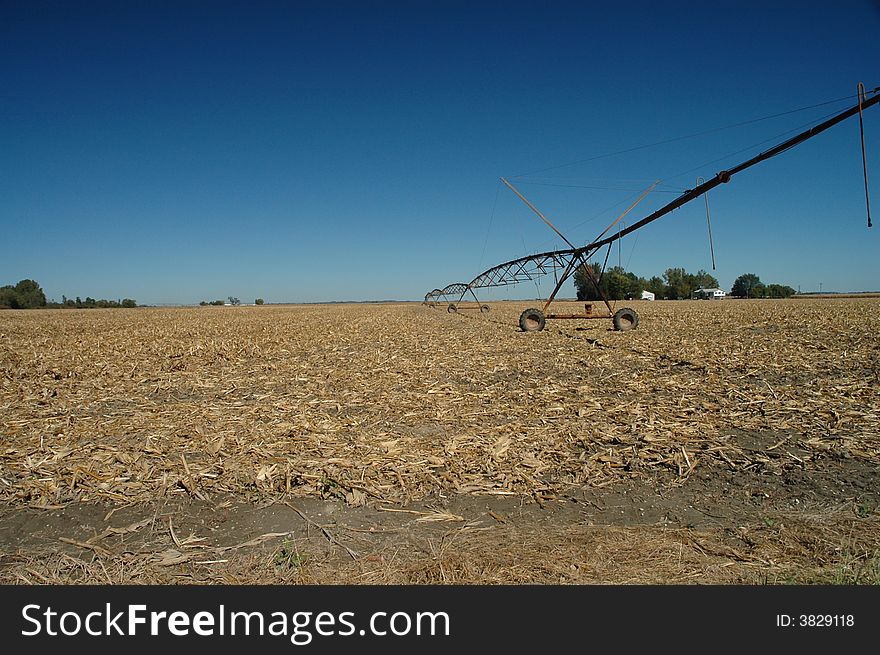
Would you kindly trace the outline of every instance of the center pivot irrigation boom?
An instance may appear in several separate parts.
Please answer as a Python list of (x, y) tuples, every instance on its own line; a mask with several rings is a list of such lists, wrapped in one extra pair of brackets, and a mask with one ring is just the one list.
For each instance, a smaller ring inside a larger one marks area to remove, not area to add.
[[(868, 193), (868, 180), (862, 116), (863, 110), (880, 102), (880, 86), (867, 93), (859, 83), (857, 104), (753, 157), (729, 169), (720, 171), (712, 178), (684, 192), (672, 201), (636, 222), (607, 236), (609, 230), (640, 202), (657, 183), (650, 187), (620, 216), (605, 229), (593, 242), (577, 248), (536, 208), (505, 179), (500, 179), (566, 242), (569, 248), (530, 255), (497, 265), (478, 275), (468, 284), (460, 283), (430, 292), (425, 298), (425, 303), (432, 305), (441, 300), (447, 301), (457, 295), (462, 299), (469, 293), (476, 299), (475, 289), (513, 285), (553, 273), (557, 282), (542, 309), (530, 308), (521, 313), (519, 324), (523, 331), (539, 331), (544, 328), (546, 319), (581, 318), (611, 318), (615, 330), (629, 330), (638, 327), (639, 317), (635, 310), (627, 307), (615, 312), (588, 261), (601, 249), (624, 237), (708, 192), (721, 184), (728, 183), (734, 175), (800, 144), (848, 118), (859, 114), (867, 212), (868, 228), (872, 226)], [(584, 313), (568, 314), (548, 313), (549, 307), (564, 283), (580, 268), (596, 288), (605, 307), (595, 312), (591, 303), (586, 304)], [(451, 313), (458, 310), (454, 303), (447, 308)], [(482, 312), (488, 311), (488, 306), (478, 304)]]
[(455, 283), (449, 285), (443, 289), (434, 289), (425, 296), (424, 304), (434, 307), (440, 302), (449, 302), (447, 311), (452, 313), (457, 311), (464, 306), (454, 304), (450, 301), (455, 300), (460, 301), (469, 291), (474, 298), (481, 313), (485, 313), (489, 311), (489, 306), (485, 304), (480, 304), (475, 294), (468, 284), (464, 283)]

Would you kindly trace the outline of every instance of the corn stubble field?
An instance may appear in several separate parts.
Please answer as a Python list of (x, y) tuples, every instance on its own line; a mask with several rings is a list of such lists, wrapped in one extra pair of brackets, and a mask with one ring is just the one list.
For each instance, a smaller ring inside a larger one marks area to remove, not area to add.
[(344, 583), (603, 584), (880, 583), (880, 343), (879, 298), (768, 301), (632, 302), (642, 320), (635, 331), (614, 332), (610, 320), (549, 321), (544, 332), (522, 333), (516, 319), (529, 302), (491, 303), (492, 312), (450, 312), (416, 303), (66, 311), (0, 312), (0, 583)]

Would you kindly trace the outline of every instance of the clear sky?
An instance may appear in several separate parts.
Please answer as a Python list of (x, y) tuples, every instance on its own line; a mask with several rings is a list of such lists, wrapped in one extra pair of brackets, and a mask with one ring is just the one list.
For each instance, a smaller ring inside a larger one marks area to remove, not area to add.
[[(880, 4), (874, 0), (706, 2), (365, 2), (191, 2), (0, 0), (0, 285), (35, 278), (49, 297), (133, 298), (142, 304), (189, 303), (235, 296), (244, 301), (422, 300), (425, 293), (527, 253), (565, 246), (498, 178), (506, 176), (576, 244), (588, 243), (654, 180), (663, 182), (623, 221), (635, 221), (695, 184), (855, 102), (856, 85), (880, 86)], [(672, 267), (712, 271), (726, 290), (742, 272), (803, 291), (880, 291), (880, 225), (867, 229), (857, 117), (850, 119), (800, 146), (742, 173), (709, 195), (717, 270), (713, 271), (702, 198), (625, 238), (608, 259), (648, 278)], [(864, 112), (875, 223), (880, 223), (880, 105)], [(490, 297), (535, 296), (535, 286), (521, 285)]]

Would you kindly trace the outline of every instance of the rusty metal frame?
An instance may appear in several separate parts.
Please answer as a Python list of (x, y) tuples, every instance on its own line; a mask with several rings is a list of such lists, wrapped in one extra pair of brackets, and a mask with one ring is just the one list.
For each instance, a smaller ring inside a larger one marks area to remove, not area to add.
[[(675, 199), (636, 222), (608, 236), (608, 232), (650, 189), (591, 243), (581, 247), (574, 247), (554, 225), (505, 179), (501, 180), (510, 188), (571, 247), (522, 257), (495, 266), (481, 273), (468, 284), (449, 285), (461, 291), (461, 300), (468, 291), (476, 298), (475, 289), (513, 285), (551, 273), (556, 276), (556, 286), (543, 306), (545, 313), (564, 282), (572, 276), (580, 264), (601, 295), (609, 314), (594, 312), (591, 304), (586, 304), (584, 314), (547, 314), (544, 318), (608, 318), (613, 312), (613, 307), (601, 291), (600, 278), (596, 278), (588, 262), (600, 249), (617, 241), (721, 185), (729, 182), (734, 175), (800, 144), (848, 118), (858, 114), (860, 120), (866, 187), (866, 204), (869, 228), (871, 223), (867, 183), (866, 157), (864, 150), (862, 115), (864, 110), (880, 102), (880, 86), (866, 93), (863, 85), (859, 83), (857, 104), (749, 159), (729, 169), (721, 171), (707, 181), (698, 181), (694, 188), (685, 191)], [(434, 290), (425, 297), (431, 296), (440, 290)]]
[(437, 304), (442, 294), (442, 289), (435, 289), (426, 294), (424, 299), (423, 304), (433, 307)]
[[(570, 250), (550, 252), (514, 260), (490, 269), (469, 284), (472, 289), (482, 286), (499, 286), (507, 284), (513, 284), (553, 272), (556, 282), (555, 287), (544, 304), (541, 311), (545, 318), (558, 319), (586, 319), (613, 318), (614, 309), (601, 286), (601, 274), (598, 279), (587, 261), (601, 246), (596, 247), (592, 244), (583, 248), (577, 248), (530, 202), (505, 178), (500, 179), (507, 186), (555, 232), (570, 246)], [(608, 312), (594, 311), (592, 303), (586, 303), (583, 313), (549, 313), (549, 308), (563, 285), (581, 265), (585, 273), (595, 288)], [(657, 186), (659, 179), (641, 193), (639, 197), (598, 236), (599, 240)]]
[[(434, 289), (425, 296), (424, 304), (434, 307), (441, 303), (447, 305), (447, 309), (450, 313), (467, 309), (476, 309), (484, 313), (489, 311), (488, 305), (481, 303), (475, 293), (473, 288), (468, 283), (453, 283), (441, 289)], [(463, 304), (463, 299), (469, 293), (473, 298), (476, 305)]]

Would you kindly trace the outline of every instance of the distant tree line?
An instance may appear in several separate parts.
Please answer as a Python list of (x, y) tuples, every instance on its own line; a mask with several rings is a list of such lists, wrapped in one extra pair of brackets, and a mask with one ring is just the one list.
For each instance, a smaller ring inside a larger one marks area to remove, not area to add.
[(9, 285), (0, 287), (0, 308), (17, 309), (58, 308), (113, 308), (117, 307), (130, 308), (137, 307), (136, 301), (128, 298), (117, 300), (95, 299), (87, 296), (83, 301), (79, 296), (72, 300), (62, 295), (62, 303), (47, 300), (44, 292), (36, 281), (29, 279), (19, 281), (15, 286)]
[(734, 283), (731, 291), (731, 295), (745, 298), (787, 298), (796, 294), (796, 290), (787, 285), (771, 284), (764, 285), (756, 274), (751, 273), (747, 273), (738, 277)]
[[(241, 304), (241, 301), (236, 297), (229, 296), (227, 301), (220, 300), (208, 301), (202, 301), (198, 304), (201, 306), (219, 306), (228, 305), (237, 306)], [(256, 298), (254, 305), (263, 305), (265, 301), (263, 298)]]
[[(590, 266), (594, 278), (599, 280), (599, 286), (609, 300), (620, 300), (640, 297), (641, 291), (648, 291), (654, 294), (656, 299), (689, 299), (696, 288), (717, 288), (719, 283), (715, 277), (701, 269), (694, 275), (681, 268), (671, 268), (666, 270), (662, 277), (656, 276), (647, 279), (626, 271), (623, 267), (615, 266), (602, 273), (601, 265), (593, 262)], [(578, 300), (598, 300), (602, 297), (582, 265), (575, 273), (574, 279)]]
[[(639, 298), (642, 291), (648, 291), (654, 294), (656, 299), (690, 299), (697, 288), (719, 288), (718, 280), (703, 269), (694, 274), (689, 273), (683, 268), (669, 268), (661, 276), (654, 276), (648, 279), (636, 275), (619, 266), (612, 267), (603, 272), (600, 264), (591, 262), (590, 267), (594, 278), (599, 280), (599, 287), (609, 300), (620, 300), (632, 298)], [(787, 298), (797, 293), (792, 287), (778, 284), (763, 284), (756, 274), (748, 273), (737, 278), (731, 290), (731, 295), (746, 298)], [(598, 300), (602, 297), (582, 265), (575, 273), (574, 279), (578, 300)]]
[(49, 302), (46, 307), (65, 308), (132, 308), (137, 307), (136, 301), (128, 298), (117, 300), (95, 299), (87, 296), (84, 300), (79, 297), (72, 299), (62, 296), (62, 303)]

